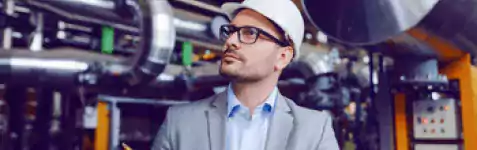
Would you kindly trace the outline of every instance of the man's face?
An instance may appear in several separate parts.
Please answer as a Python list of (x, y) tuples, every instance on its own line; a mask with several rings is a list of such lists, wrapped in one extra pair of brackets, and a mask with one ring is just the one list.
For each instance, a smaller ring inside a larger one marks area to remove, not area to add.
[[(255, 81), (260, 80), (282, 70), (292, 58), (293, 54), (291, 47), (281, 47), (268, 38), (262, 35), (259, 36), (255, 43), (251, 44), (245, 44), (240, 42), (236, 32), (231, 35), (226, 41), (224, 48), (225, 52), (220, 65), (220, 74), (235, 80), (248, 81)], [(246, 9), (241, 11), (240, 11), (232, 21), (231, 24), (237, 27), (250, 26), (259, 28), (275, 37), (280, 37), (278, 31), (272, 23), (267, 18), (252, 10)]]

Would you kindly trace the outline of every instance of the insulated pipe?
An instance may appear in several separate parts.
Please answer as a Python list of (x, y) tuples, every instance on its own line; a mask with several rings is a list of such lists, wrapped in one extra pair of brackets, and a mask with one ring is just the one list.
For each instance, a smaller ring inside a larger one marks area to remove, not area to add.
[(384, 41), (409, 29), (418, 24), (418, 23), (434, 6), (439, 0), (368, 0), (353, 1), (341, 0), (328, 1), (302, 0), (305, 13), (313, 24), (333, 40), (352, 45), (363, 45), (376, 44)]
[[(52, 0), (46, 1), (28, 0), (28, 3), (33, 6), (39, 8), (52, 12), (63, 17), (64, 18), (76, 21), (107, 25), (119, 30), (127, 31), (133, 33), (139, 33), (138, 25), (138, 21), (128, 19), (124, 19), (125, 17), (117, 13), (120, 6), (117, 6), (111, 1), (89, 0), (91, 1), (71, 0), (66, 1), (62, 0)], [(172, 13), (174, 15), (173, 22), (177, 35), (175, 40), (184, 41), (191, 41), (200, 45), (214, 49), (220, 50), (223, 43), (215, 35), (218, 30), (218, 25), (224, 24), (224, 21), (197, 14), (191, 13), (185, 10), (179, 9), (174, 9)], [(123, 1), (128, 2), (128, 0), (114, 0), (117, 1)], [(158, 0), (154, 0), (148, 3), (153, 3)], [(120, 13), (124, 15), (129, 13)]]
[[(120, 17), (115, 12), (113, 1), (86, 1), (72, 0), (68, 1), (58, 0), (41, 1), (37, 0), (28, 0), (26, 1), (30, 6), (52, 12), (67, 19), (83, 22), (110, 26), (116, 29), (135, 33), (139, 33), (141, 40), (140, 49), (126, 64), (114, 65), (103, 69), (111, 74), (126, 76), (127, 83), (132, 84), (146, 83), (153, 79), (163, 71), (168, 62), (174, 47), (176, 35), (173, 20), (173, 11), (168, 1), (158, 0), (146, 0), (144, 5), (140, 5), (136, 0), (126, 0), (126, 5), (133, 9), (134, 21), (129, 21)], [(87, 12), (83, 9), (92, 10)]]
[[(41, 0), (24, 0), (28, 5), (28, 6), (51, 12), (64, 18), (64, 19), (88, 23), (111, 26), (116, 29), (130, 32), (134, 33), (138, 33), (139, 30), (138, 27), (140, 23), (137, 19), (133, 21), (130, 19), (126, 19), (117, 14), (115, 8), (115, 4), (113, 1), (91, 0), (86, 1), (80, 0), (47, 0), (49, 1)], [(126, 5), (135, 9), (136, 6), (139, 6), (138, 2), (133, 0), (126, 0)], [(156, 1), (162, 1), (160, 0), (149, 0), (145, 1), (147, 5)], [(142, 10), (134, 10), (133, 14), (143, 13)]]
[[(168, 63), (173, 51), (175, 42), (176, 34), (173, 22), (174, 18), (172, 8), (167, 1), (159, 0), (149, 0), (147, 5), (146, 5), (141, 8), (132, 0), (128, 0), (127, 3), (132, 5), (135, 10), (142, 13), (140, 29), (141, 37), (141, 44), (142, 54), (141, 54), (133, 60), (132, 69), (132, 78), (129, 80), (131, 84), (136, 84), (140, 82), (147, 83), (155, 79), (165, 68)], [(140, 81), (144, 79), (147, 81)]]
[(448, 59), (448, 57), (459, 58), (463, 52), (477, 55), (477, 32), (475, 29), (477, 26), (477, 0), (383, 0), (373, 0), (351, 1), (342, 0), (328, 1), (302, 0), (305, 9), (305, 13), (316, 26), (334, 40), (348, 45), (359, 46), (372, 45), (386, 43), (392, 43), (396, 50), (392, 52), (402, 55), (414, 54), (420, 56)]
[[(12, 46), (12, 32), (13, 32), (11, 27), (8, 27), (3, 30), (2, 48), (7, 50), (11, 48)], [(14, 12), (15, 2), (14, 0), (5, 0), (3, 6), (5, 13), (5, 14), (9, 15), (13, 15)]]

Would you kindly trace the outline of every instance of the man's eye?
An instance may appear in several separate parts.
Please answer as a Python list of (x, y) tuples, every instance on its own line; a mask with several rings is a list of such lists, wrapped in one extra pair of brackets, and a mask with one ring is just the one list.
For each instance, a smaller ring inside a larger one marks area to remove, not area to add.
[(258, 31), (257, 31), (253, 29), (245, 29), (247, 28), (243, 29), (242, 33), (245, 35), (256, 35)]

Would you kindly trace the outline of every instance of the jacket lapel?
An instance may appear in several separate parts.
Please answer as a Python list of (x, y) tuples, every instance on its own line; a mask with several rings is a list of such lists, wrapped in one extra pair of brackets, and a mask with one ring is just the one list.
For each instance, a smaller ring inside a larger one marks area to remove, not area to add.
[(218, 94), (211, 104), (211, 108), (205, 111), (207, 117), (208, 129), (208, 134), (209, 140), (210, 150), (224, 150), (225, 148), (225, 128), (226, 106), (226, 99), (227, 97), (225, 92), (223, 92)]
[(276, 108), (273, 116), (271, 122), (268, 132), (268, 135), (266, 145), (266, 150), (285, 150), (289, 140), (288, 138), (292, 130), (293, 126), (293, 118), (289, 111), (291, 111), (289, 106), (285, 98), (280, 94), (278, 94), (278, 97), (276, 103)]

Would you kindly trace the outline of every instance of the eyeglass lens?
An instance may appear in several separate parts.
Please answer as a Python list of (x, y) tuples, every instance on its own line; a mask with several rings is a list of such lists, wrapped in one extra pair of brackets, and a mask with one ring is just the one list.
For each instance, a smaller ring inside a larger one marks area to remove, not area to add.
[(232, 26), (222, 26), (220, 30), (221, 32), (221, 40), (225, 41), (238, 30), (237, 35), (241, 43), (250, 44), (251, 44), (255, 43), (258, 37), (259, 33), (258, 29), (250, 27), (243, 27), (239, 28)]

